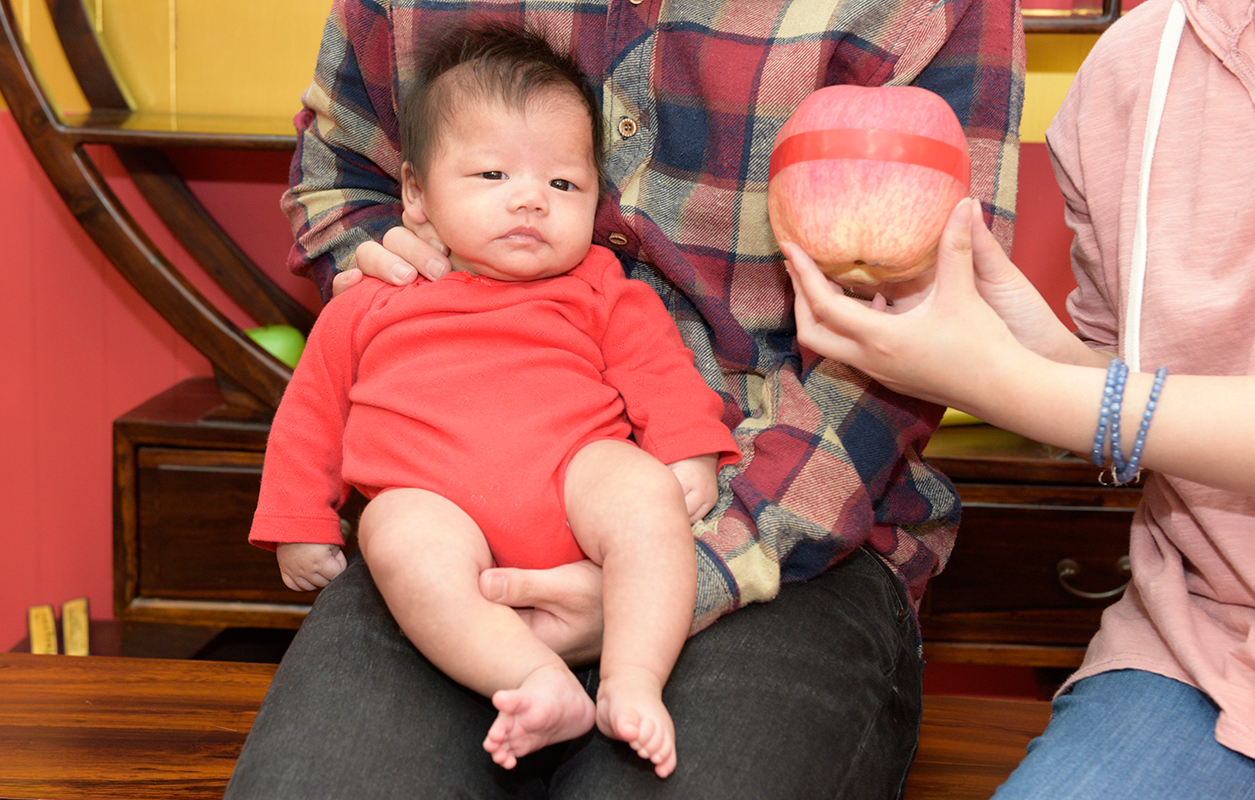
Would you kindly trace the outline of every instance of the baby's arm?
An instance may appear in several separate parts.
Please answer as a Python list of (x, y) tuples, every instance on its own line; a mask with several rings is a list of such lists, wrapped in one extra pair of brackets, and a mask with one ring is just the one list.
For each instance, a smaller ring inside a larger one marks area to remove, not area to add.
[(718, 498), (717, 474), (719, 454), (713, 453), (679, 460), (668, 465), (679, 480), (684, 492), (685, 501), (690, 523), (695, 523), (704, 518), (714, 507)]
[(342, 465), (344, 430), (349, 408), (348, 397), (360, 351), (356, 337), (373, 304), (379, 283), (371, 281), (375, 288), (363, 285), (328, 304), (320, 313), (271, 425), (257, 506), (248, 538), (252, 544), (275, 551), (284, 585), (295, 591), (311, 591), (324, 587), (346, 568), (342, 521), (337, 511), (349, 497), (350, 487), (344, 478)]
[[(612, 299), (606, 332), (602, 341), (607, 367), (602, 377), (621, 393), (637, 444), (669, 466), (682, 485), (687, 513), (692, 524), (704, 518), (718, 504), (718, 469), (722, 463), (733, 463), (741, 458), (739, 450), (722, 418), (725, 410), (721, 396), (709, 387), (695, 367), (693, 354), (684, 345), (675, 324), (657, 294), (644, 282), (622, 278), (616, 263), (607, 271), (606, 292)], [(705, 451), (703, 455), (674, 459), (679, 455)]]
[(346, 568), (346, 558), (341, 548), (333, 544), (301, 543), (279, 543), (276, 548), (276, 555), (284, 583), (289, 588), (295, 591), (311, 591), (324, 587)]

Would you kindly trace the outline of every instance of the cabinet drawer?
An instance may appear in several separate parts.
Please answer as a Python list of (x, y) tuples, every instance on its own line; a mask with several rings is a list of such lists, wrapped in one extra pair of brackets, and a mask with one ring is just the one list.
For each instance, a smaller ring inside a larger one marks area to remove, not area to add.
[(294, 593), (282, 584), (274, 554), (248, 544), (247, 538), (260, 487), (263, 453), (142, 447), (137, 454), (138, 560), (139, 595), (151, 597), (309, 604), (314, 593)]
[(944, 571), (932, 580), (920, 614), (926, 640), (977, 643), (999, 646), (1076, 647), (1086, 644), (1097, 629), (1103, 609), (1118, 597), (1127, 580), (1127, 556), (1130, 526), (1140, 491), (1098, 487), (957, 485), (963, 502), (962, 518), (954, 550)]
[[(114, 422), (114, 610), (118, 620), (230, 627), (298, 627), (317, 593), (290, 592), (282, 582), (274, 554), (248, 544), (247, 538), (258, 497), (268, 424), (216, 418), (215, 411), (223, 401), (212, 379), (191, 379), (154, 398)], [(355, 522), (365, 502), (355, 494), (341, 515)]]
[[(953, 554), (943, 573), (933, 580), (934, 591), (930, 608), (933, 613), (1103, 608), (1112, 598), (1081, 596), (1080, 592), (1098, 596), (1119, 588), (1127, 579), (1124, 565), (1133, 510), (1067, 507), (970, 505), (963, 508), (963, 518)], [(1060, 564), (1074, 564), (1072, 575), (1060, 581)]]

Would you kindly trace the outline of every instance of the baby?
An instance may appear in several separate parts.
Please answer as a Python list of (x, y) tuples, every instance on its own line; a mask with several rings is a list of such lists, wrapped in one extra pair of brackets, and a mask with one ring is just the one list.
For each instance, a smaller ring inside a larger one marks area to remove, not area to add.
[[(429, 224), (449, 250), (454, 271), (439, 280), (397, 288), (369, 278), (326, 305), (274, 420), (250, 542), (275, 550), (286, 585), (306, 591), (323, 586), (345, 567), (338, 509), (353, 486), (370, 500), (359, 524), (359, 547), (390, 610), (416, 648), (451, 678), (489, 698), (498, 712), (483, 744), (496, 763), (511, 769), (522, 756), (592, 729), (626, 742), (664, 778), (677, 766), (674, 725), (660, 695), (692, 623), (696, 573), (691, 524), (708, 514), (718, 499), (717, 469), (741, 457), (722, 418), (723, 402), (701, 379), (665, 308), (647, 284), (626, 279), (613, 253), (590, 243), (600, 190), (601, 120), (595, 101), (574, 63), (534, 34), (495, 25), (452, 30), (431, 46), (402, 109), (402, 194), (406, 225)], [(588, 558), (603, 568), (604, 637), (596, 704), (560, 657), (536, 637), (518, 612), (482, 597), (478, 575), (494, 565), (541, 569)]]

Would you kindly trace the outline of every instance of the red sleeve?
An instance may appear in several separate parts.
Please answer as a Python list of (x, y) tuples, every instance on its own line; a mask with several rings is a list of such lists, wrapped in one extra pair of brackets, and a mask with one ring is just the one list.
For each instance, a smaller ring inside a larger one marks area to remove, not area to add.
[(343, 434), (349, 406), (348, 398), (357, 365), (356, 333), (376, 292), (367, 287), (384, 284), (369, 279), (331, 301), (320, 314), (274, 418), (266, 449), (260, 495), (249, 537), (251, 543), (273, 551), (277, 544), (293, 542), (343, 544), (338, 508), (347, 500), (350, 490), (342, 475)]
[(702, 379), (694, 365), (693, 354), (682, 343), (674, 322), (657, 295), (647, 284), (624, 277), (617, 259), (610, 257), (602, 273), (601, 289), (608, 304), (608, 319), (601, 347), (606, 361), (605, 381), (621, 393), (637, 443), (665, 464), (705, 454), (719, 453), (719, 467), (739, 461), (741, 454), (723, 420), (724, 402)]

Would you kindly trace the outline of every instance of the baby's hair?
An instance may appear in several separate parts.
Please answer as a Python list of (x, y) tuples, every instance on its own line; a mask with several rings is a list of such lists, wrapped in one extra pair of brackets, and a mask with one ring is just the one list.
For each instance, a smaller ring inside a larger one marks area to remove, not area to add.
[(557, 52), (541, 35), (521, 27), (496, 22), (478, 22), (442, 30), (428, 41), (410, 86), (401, 100), (401, 134), (402, 158), (420, 176), (424, 176), (439, 143), (439, 137), (462, 106), (478, 102), (501, 103), (522, 111), (535, 96), (546, 91), (568, 92), (586, 105), (591, 121), (594, 162), (600, 176), (603, 151), (602, 119), (595, 95), (573, 58)]

